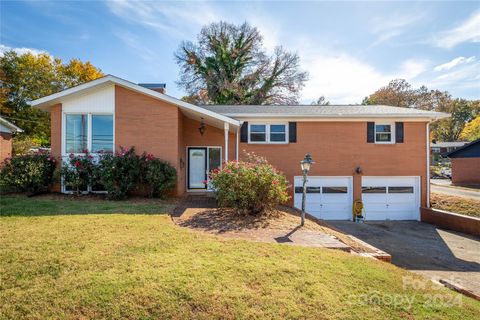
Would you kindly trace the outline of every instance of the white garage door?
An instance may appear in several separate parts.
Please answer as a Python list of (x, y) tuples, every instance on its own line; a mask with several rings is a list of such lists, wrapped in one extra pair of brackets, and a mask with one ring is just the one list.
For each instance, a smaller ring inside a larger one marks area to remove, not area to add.
[[(307, 181), (306, 208), (306, 212), (318, 218), (328, 220), (352, 220), (352, 203), (353, 199), (352, 184), (352, 177), (329, 177), (309, 176)], [(294, 203), (295, 207), (301, 209), (302, 201), (302, 191), (303, 177), (295, 177), (294, 182), (295, 190)]]
[(419, 220), (420, 195), (420, 177), (362, 177), (362, 200), (364, 204), (365, 216), (365, 220)]

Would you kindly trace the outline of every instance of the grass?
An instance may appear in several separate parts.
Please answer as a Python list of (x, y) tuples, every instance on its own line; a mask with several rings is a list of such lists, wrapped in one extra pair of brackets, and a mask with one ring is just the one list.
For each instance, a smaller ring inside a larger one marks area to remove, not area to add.
[(451, 212), (471, 216), (476, 217), (480, 217), (480, 201), (461, 197), (450, 196), (442, 194), (432, 193), (431, 196), (431, 206), (434, 208)]
[[(475, 319), (480, 311), (480, 303), (442, 288), (437, 287), (413, 274), (389, 264), (348, 254), (340, 251), (221, 239), (175, 226), (169, 216), (160, 214), (105, 214), (71, 215), (72, 207), (50, 206), (56, 209), (43, 216), (13, 215), (0, 217), (0, 302), (0, 318), (11, 319), (29, 318), (34, 319), (52, 318), (71, 319), (83, 318), (174, 319), (194, 318), (199, 319), (296, 318), (323, 319), (420, 319)], [(2, 198), (2, 211), (12, 213), (18, 210), (18, 202), (22, 202), (26, 211), (35, 213), (36, 200)], [(403, 279), (417, 279), (416, 287), (409, 286), (403, 287)], [(83, 205), (83, 201), (74, 201), (79, 205)], [(48, 212), (43, 204), (41, 211)]]
[(173, 209), (174, 205), (171, 201), (164, 201), (156, 199), (147, 199), (141, 198), (134, 201), (106, 201), (99, 197), (83, 197), (77, 198), (73, 196), (51, 194), (53, 195), (49, 195), (39, 196), (30, 198), (23, 196), (0, 196), (0, 216), (10, 216), (14, 215), (19, 216), (36, 216), (47, 215), (70, 214), (90, 214), (94, 213), (101, 214), (105, 213), (154, 214), (169, 212)]

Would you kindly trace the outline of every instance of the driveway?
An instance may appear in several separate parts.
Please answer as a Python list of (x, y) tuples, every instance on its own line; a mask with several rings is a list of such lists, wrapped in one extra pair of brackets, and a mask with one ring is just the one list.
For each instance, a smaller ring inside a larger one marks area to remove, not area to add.
[(451, 231), (444, 230), (429, 224), (415, 221), (369, 222), (361, 224), (345, 221), (329, 221), (330, 224), (344, 232), (352, 235), (392, 255), (392, 263), (398, 266), (437, 280), (446, 279), (457, 283), (480, 296), (480, 238), (474, 237)]

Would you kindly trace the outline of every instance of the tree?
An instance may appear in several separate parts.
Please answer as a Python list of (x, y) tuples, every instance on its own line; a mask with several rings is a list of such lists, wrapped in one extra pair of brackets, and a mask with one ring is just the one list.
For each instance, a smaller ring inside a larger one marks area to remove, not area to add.
[(480, 116), (477, 116), (476, 118), (466, 124), (462, 131), (460, 135), (460, 139), (468, 141), (473, 141), (477, 139), (480, 139)]
[(180, 79), (177, 83), (179, 87), (184, 88), (193, 100), (210, 104), (295, 104), (307, 78), (307, 73), (300, 70), (300, 61), (297, 54), (285, 51), (280, 45), (270, 57), (262, 47), (263, 38), (257, 29), (246, 23), (239, 25), (230, 24), (225, 22), (220, 22), (204, 26), (198, 36), (197, 43), (187, 42), (182, 43), (175, 55), (177, 63), (180, 67)]
[(19, 138), (27, 137), (39, 144), (48, 145), (50, 137), (50, 121), (48, 113), (29, 106), (27, 101), (30, 101), (103, 76), (100, 70), (95, 67), (89, 62), (83, 62), (77, 59), (73, 59), (64, 64), (60, 58), (53, 58), (45, 52), (37, 55), (29, 53), (19, 55), (13, 50), (4, 53), (0, 60), (0, 98), (1, 104), (0, 113), (10, 121), (23, 129), (24, 133), (20, 134)]
[(363, 100), (362, 104), (369, 105), (374, 104), (387, 105), (410, 108), (450, 113), (452, 117), (434, 122), (431, 126), (432, 137), (437, 140), (442, 141), (457, 141), (466, 123), (470, 121), (480, 113), (480, 101), (470, 101), (463, 99), (454, 99), (447, 91), (429, 90), (425, 85), (415, 89), (406, 80), (400, 79), (394, 79), (386, 86), (381, 88)]
[(320, 96), (316, 101), (312, 101), (311, 105), (330, 105), (330, 103), (324, 96)]

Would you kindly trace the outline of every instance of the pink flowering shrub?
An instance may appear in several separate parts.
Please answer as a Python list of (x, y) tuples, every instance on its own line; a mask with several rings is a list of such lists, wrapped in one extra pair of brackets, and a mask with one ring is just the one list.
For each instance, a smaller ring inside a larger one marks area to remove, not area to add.
[(88, 186), (92, 183), (94, 174), (95, 166), (93, 162), (93, 156), (89, 154), (86, 149), (82, 155), (78, 155), (70, 154), (68, 158), (59, 169), (59, 174), (63, 180), (63, 183), (67, 190), (71, 190), (78, 196), (83, 191), (87, 191)]
[(247, 161), (243, 162), (232, 161), (224, 163), (222, 169), (218, 169), (211, 172), (209, 176), (211, 185), (215, 191), (218, 204), (221, 207), (229, 207), (237, 209), (238, 212), (252, 214), (256, 215), (272, 209), (279, 204), (285, 203), (289, 198), (288, 191), (288, 183), (285, 177), (264, 159), (253, 154), (247, 154)]
[(8, 158), (1, 164), (0, 171), (0, 187), (2, 191), (9, 191), (26, 192), (32, 195), (48, 191), (54, 180), (54, 173), (56, 165), (56, 159), (46, 152), (41, 151), (34, 154), (21, 155)]

